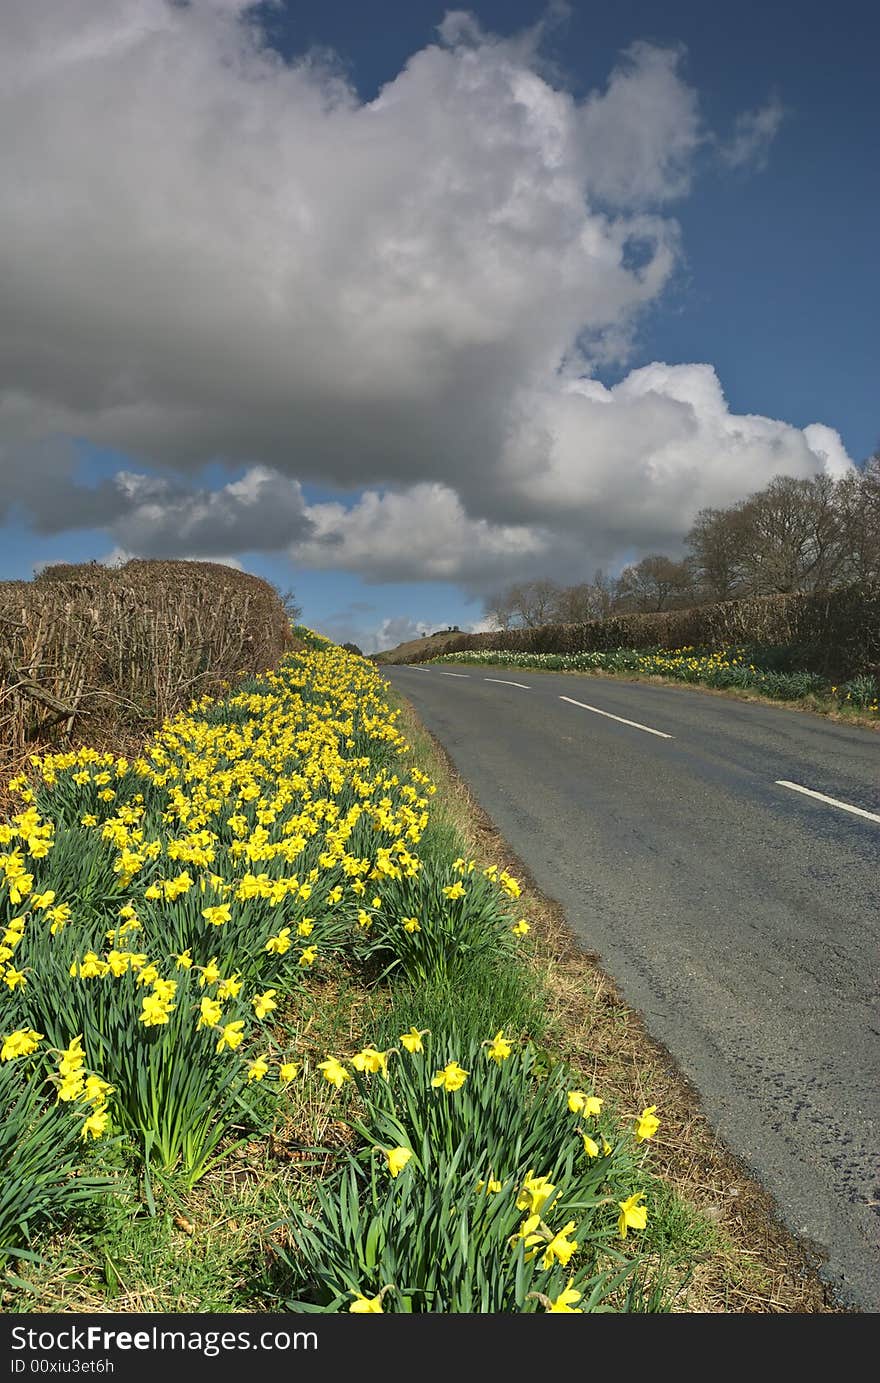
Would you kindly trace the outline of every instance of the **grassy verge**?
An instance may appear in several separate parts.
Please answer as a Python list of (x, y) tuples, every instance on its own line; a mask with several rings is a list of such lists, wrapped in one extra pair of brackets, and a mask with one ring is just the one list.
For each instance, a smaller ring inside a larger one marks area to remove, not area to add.
[[(40, 1120), (83, 1119), (81, 1158), (61, 1192), (98, 1164), (111, 1185), (76, 1209), (62, 1199), (28, 1221), (24, 1240), (9, 1239), (0, 1305), (6, 1312), (361, 1310), (521, 1311), (593, 1306), (630, 1311), (823, 1310), (820, 1290), (768, 1217), (744, 1218), (748, 1247), (735, 1236), (752, 1189), (713, 1146), (693, 1104), (595, 966), (573, 948), (561, 920), (534, 889), (521, 896), (508, 852), (405, 705), (389, 714), (366, 663), (319, 650), (218, 703), (207, 699), (165, 731), (142, 762), (110, 766), (76, 754), (48, 764), (5, 833), (1, 892), (8, 956), (0, 1035), (34, 1033), (1, 1067), (38, 1095), (33, 1123), (6, 1121), (13, 1169)], [(207, 1111), (190, 1067), (218, 1092)], [(181, 1103), (173, 1121), (153, 1079)], [(645, 1117), (649, 1104), (661, 1106), (660, 1134)], [(83, 1032), (86, 1066), (74, 1049)]]
[(467, 652), (445, 655), (430, 662), (514, 668), (535, 673), (564, 673), (686, 687), (721, 696), (815, 713), (842, 723), (880, 729), (880, 688), (873, 677), (857, 677), (837, 687), (815, 674), (787, 671), (776, 666), (760, 666), (748, 660), (760, 660), (760, 650), (731, 649), (699, 654), (691, 650), (663, 651), (618, 650), (605, 654), (523, 654), (512, 652)]

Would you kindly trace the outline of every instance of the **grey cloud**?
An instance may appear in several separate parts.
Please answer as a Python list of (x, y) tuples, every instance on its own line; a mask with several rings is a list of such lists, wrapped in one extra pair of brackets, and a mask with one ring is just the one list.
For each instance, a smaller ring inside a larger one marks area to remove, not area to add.
[(216, 490), (193, 488), (178, 480), (123, 471), (94, 489), (77, 485), (69, 479), (56, 488), (51, 498), (29, 490), (21, 501), (34, 512), (36, 531), (53, 534), (76, 526), (105, 527), (121, 549), (130, 555), (149, 557), (221, 557), (241, 550), (278, 551), (313, 534), (314, 526), (306, 514), (299, 484), (262, 466), (250, 469), (241, 479)]
[[(598, 343), (659, 290), (671, 269), (672, 225), (659, 231), (652, 288), (623, 265), (630, 220), (593, 213), (585, 199), (590, 161), (607, 164), (602, 140), (588, 134), (609, 95), (596, 97), (584, 126), (576, 103), (529, 67), (531, 49), (447, 26), (446, 44), (427, 46), (366, 106), (333, 71), (307, 60), (286, 66), (236, 21), (235, 5), (183, 7), (147, 0), (69, 0), (51, 19), (29, 0), (10, 0), (9, 40), (0, 59), (0, 158), (4, 189), (0, 250), (0, 368), (18, 407), (0, 425), (69, 433), (170, 466), (195, 468), (206, 460), (261, 461), (291, 475), (344, 485), (403, 483), (422, 477), (464, 482), (476, 464), (492, 470), (520, 391), (536, 379), (551, 380), (563, 355), (587, 324)], [(674, 76), (659, 85), (646, 57), (627, 87), (634, 100), (641, 76), (650, 86), (629, 128), (656, 123), (659, 103), (681, 100)], [(663, 199), (666, 175), (660, 166), (645, 183), (645, 194)], [(678, 119), (673, 109), (660, 122), (670, 130)]]
[[(6, 0), (0, 63), (0, 441), (6, 500), (18, 498), (43, 532), (102, 525), (118, 548), (151, 556), (287, 549), (302, 566), (347, 568), (372, 581), (457, 579), (471, 589), (587, 553), (591, 559), (673, 540), (694, 505), (727, 502), (784, 470), (800, 475), (849, 464), (834, 430), (731, 415), (710, 365), (650, 365), (607, 391), (589, 378), (598, 362), (627, 359), (642, 309), (657, 302), (680, 260), (679, 227), (665, 208), (687, 192), (705, 131), (678, 52), (638, 42), (623, 55), (604, 88), (578, 103), (540, 60), (540, 27), (501, 41), (457, 11), (372, 102), (362, 103), (333, 63), (312, 54), (288, 65), (269, 49), (237, 0), (66, 0), (62, 7)], [(132, 459), (130, 471), (93, 489), (78, 485), (67, 436), (120, 450)], [(771, 136), (770, 108), (740, 118), (738, 162)], [(245, 478), (212, 494), (198, 484), (199, 469), (211, 460), (248, 468)], [(298, 483), (312, 480), (326, 490), (364, 491), (353, 507), (305, 504)]]

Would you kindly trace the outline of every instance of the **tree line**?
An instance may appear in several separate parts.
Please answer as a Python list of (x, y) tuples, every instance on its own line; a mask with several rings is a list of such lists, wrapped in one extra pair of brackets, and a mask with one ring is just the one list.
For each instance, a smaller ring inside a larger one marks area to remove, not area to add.
[(703, 508), (685, 538), (686, 555), (679, 559), (653, 552), (612, 578), (599, 568), (590, 580), (566, 587), (547, 578), (515, 583), (485, 600), (485, 614), (500, 628), (557, 623), (581, 623), (619, 613), (654, 612), (749, 596), (827, 590), (857, 582), (880, 582), (880, 449), (862, 466), (836, 481), (824, 475), (805, 480), (783, 475), (727, 509)]

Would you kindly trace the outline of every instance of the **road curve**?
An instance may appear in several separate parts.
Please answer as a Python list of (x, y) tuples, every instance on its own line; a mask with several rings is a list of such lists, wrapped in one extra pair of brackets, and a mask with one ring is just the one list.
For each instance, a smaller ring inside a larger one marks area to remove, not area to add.
[(880, 734), (790, 710), (707, 695), (687, 688), (491, 667), (384, 666), (379, 670), (412, 704), (541, 889), (562, 904), (575, 935), (593, 952), (699, 1092), (708, 1118), (729, 1147), (744, 1159), (774, 1198), (785, 1224), (828, 1256), (823, 1273), (841, 1304), (872, 1312), (880, 1310), (880, 1168), (878, 1162), (880, 1043), (876, 987), (880, 909)]

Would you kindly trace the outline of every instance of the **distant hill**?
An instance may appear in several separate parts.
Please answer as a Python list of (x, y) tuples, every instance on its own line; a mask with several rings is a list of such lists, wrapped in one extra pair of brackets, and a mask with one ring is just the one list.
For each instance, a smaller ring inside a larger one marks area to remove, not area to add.
[(428, 636), (402, 643), (394, 648), (371, 654), (371, 659), (377, 663), (405, 663), (418, 660), (428, 654), (438, 654), (448, 651), (449, 646), (463, 637), (463, 630), (442, 630)]

